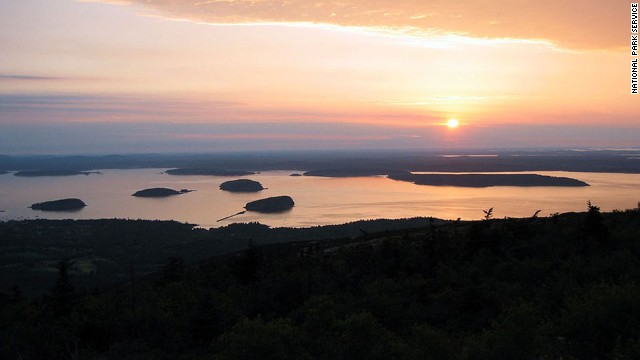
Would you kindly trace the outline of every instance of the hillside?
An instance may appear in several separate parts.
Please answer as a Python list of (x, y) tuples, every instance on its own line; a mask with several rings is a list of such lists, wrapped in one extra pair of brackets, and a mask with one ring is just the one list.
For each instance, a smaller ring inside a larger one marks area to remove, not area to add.
[(142, 276), (133, 271), (128, 281), (104, 291), (87, 294), (74, 289), (73, 265), (60, 261), (58, 275), (47, 297), (28, 298), (15, 291), (2, 295), (2, 358), (68, 358), (73, 355), (78, 358), (231, 359), (479, 359), (631, 359), (640, 357), (640, 262), (640, 209), (602, 214), (596, 206), (589, 206), (588, 212), (556, 215), (547, 218), (493, 219), (487, 210), (487, 220), (474, 222), (433, 222), (418, 227), (326, 241), (301, 241), (257, 247), (251, 244), (243, 251), (220, 256), (191, 265), (177, 256), (168, 260), (159, 272)]

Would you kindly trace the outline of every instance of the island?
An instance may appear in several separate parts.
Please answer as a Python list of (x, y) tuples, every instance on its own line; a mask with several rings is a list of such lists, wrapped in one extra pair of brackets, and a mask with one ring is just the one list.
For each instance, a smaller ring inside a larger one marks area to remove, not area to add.
[(37, 177), (58, 176), (69, 176), (82, 175), (99, 174), (99, 172), (80, 171), (70, 170), (28, 170), (26, 171), (19, 171), (14, 174), (14, 176), (23, 177)]
[(283, 212), (291, 209), (295, 204), (292, 198), (288, 196), (278, 196), (276, 197), (271, 197), (250, 202), (245, 205), (245, 210), (252, 211), (262, 213), (274, 213)]
[(293, 177), (299, 177), (303, 175), (299, 173), (293, 173), (291, 174), (289, 175)]
[(219, 176), (239, 176), (254, 175), (255, 172), (246, 171), (242, 170), (226, 170), (207, 168), (177, 168), (175, 169), (166, 170), (165, 173), (171, 175), (196, 175)]
[(63, 199), (38, 203), (31, 205), (30, 208), (34, 210), (49, 211), (74, 211), (79, 210), (85, 207), (86, 205), (82, 200), (75, 198), (66, 198), (68, 199)]
[(260, 182), (252, 180), (246, 179), (240, 179), (234, 180), (224, 182), (220, 185), (220, 189), (225, 191), (236, 192), (258, 192), (265, 189)]
[(183, 194), (194, 190), (182, 189), (179, 191), (167, 188), (150, 188), (148, 189), (141, 190), (131, 195), (137, 197), (166, 197)]
[(0, 175), (6, 174), (9, 172), (5, 171), (0, 170)]
[(395, 180), (411, 182), (418, 185), (444, 186), (471, 187), (479, 188), (483, 187), (502, 186), (532, 187), (539, 186), (568, 187), (577, 187), (590, 186), (587, 183), (573, 178), (548, 176), (536, 174), (416, 174), (409, 172), (396, 172), (388, 175), (388, 178)]

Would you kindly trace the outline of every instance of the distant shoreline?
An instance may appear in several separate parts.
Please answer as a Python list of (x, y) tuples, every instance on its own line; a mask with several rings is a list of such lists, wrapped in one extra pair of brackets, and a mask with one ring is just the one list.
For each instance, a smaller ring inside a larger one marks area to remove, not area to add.
[(19, 172), (28, 171), (32, 174), (43, 176), (61, 176), (65, 172), (79, 174), (100, 169), (125, 169), (158, 168), (167, 169), (166, 174), (180, 175), (241, 176), (261, 171), (284, 170), (306, 172), (325, 169), (349, 169), (360, 172), (360, 177), (393, 170), (419, 172), (531, 172), (554, 171), (640, 174), (640, 149), (634, 151), (612, 150), (582, 150), (534, 149), (529, 150), (446, 151), (442, 150), (406, 151), (396, 151), (324, 152), (320, 151), (221, 153), (199, 154), (136, 154), (101, 156), (96, 155), (76, 156), (0, 156), (0, 172)]
[(26, 170), (24, 171), (17, 171), (13, 176), (24, 177), (42, 177), (65, 176), (87, 175), (94, 174), (101, 174), (97, 171), (84, 171), (62, 170)]

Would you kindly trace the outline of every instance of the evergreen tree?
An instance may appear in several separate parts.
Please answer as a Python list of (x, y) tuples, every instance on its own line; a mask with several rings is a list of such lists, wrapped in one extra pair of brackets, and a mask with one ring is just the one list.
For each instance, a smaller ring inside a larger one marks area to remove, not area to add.
[(58, 277), (54, 286), (50, 289), (51, 295), (51, 307), (54, 315), (59, 317), (68, 315), (71, 311), (73, 307), (75, 292), (71, 277), (69, 273), (72, 263), (70, 263), (69, 259), (65, 259), (57, 263), (56, 267), (58, 271)]
[(604, 220), (599, 207), (594, 205), (589, 201), (587, 202), (588, 210), (586, 215), (585, 228), (588, 237), (596, 240), (602, 242), (606, 241), (608, 234), (608, 230), (604, 222)]

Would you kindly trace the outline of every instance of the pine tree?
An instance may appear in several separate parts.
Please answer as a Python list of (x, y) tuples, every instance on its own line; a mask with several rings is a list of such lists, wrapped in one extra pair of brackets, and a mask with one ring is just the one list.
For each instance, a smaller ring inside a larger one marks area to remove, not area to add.
[(71, 277), (69, 270), (72, 264), (67, 258), (57, 263), (56, 267), (58, 271), (58, 277), (54, 286), (50, 289), (51, 295), (51, 306), (54, 315), (59, 317), (68, 315), (73, 307), (75, 290), (74, 289)]

